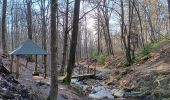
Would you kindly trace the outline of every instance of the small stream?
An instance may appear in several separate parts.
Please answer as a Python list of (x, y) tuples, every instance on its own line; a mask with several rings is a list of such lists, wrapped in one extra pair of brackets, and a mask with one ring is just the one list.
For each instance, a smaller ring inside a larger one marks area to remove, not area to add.
[[(72, 86), (77, 88), (81, 91), (83, 91), (83, 94), (87, 95), (89, 99), (90, 100), (97, 100), (95, 99), (100, 100), (141, 100), (136, 98), (134, 98), (138, 95), (140, 95), (140, 93), (138, 92), (128, 92), (123, 89), (119, 88), (116, 87), (116, 83), (115, 81), (107, 83), (106, 82), (106, 81), (111, 74), (112, 70), (106, 69), (97, 69), (95, 78), (91, 79), (72, 79), (71, 82)], [(75, 67), (74, 72), (76, 75), (77, 70)], [(130, 97), (132, 98), (129, 98)]]
[[(113, 85), (108, 85), (103, 83), (103, 82), (106, 78), (106, 76), (108, 76), (110, 74), (111, 70), (101, 70), (103, 71), (99, 70), (101, 71), (98, 70), (96, 74), (97, 74), (95, 79), (73, 79), (71, 80), (71, 84), (75, 87), (80, 89), (82, 91), (91, 99), (100, 99), (104, 100), (102, 99), (112, 100), (116, 97), (123, 98), (124, 92), (122, 89), (118, 89)], [(77, 70), (75, 69), (74, 71), (76, 75)]]
[(100, 84), (96, 81), (93, 79), (89, 79), (80, 81), (77, 79), (72, 79), (71, 82), (73, 86), (78, 87), (85, 93), (87, 94), (89, 98), (100, 99), (106, 98), (113, 99), (114, 99), (114, 95), (113, 97), (111, 90), (112, 92), (112, 89), (106, 86)]

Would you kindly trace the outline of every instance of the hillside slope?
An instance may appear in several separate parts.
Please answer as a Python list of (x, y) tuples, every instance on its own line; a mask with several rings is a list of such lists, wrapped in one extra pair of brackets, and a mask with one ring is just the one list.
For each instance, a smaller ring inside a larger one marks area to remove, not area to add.
[[(124, 89), (125, 91), (130, 92), (129, 96), (127, 93), (127, 96), (135, 97), (142, 96), (146, 98), (142, 100), (169, 100), (170, 98), (170, 41), (164, 41), (160, 43), (159, 44), (152, 52), (145, 56), (145, 59), (138, 60), (137, 62), (136, 62), (131, 66), (125, 68), (121, 67), (124, 65), (120, 65), (118, 66), (115, 64), (110, 65), (110, 67), (113, 71), (113, 72), (109, 79), (111, 81), (115, 81), (117, 82), (117, 86)], [(120, 58), (116, 63), (118, 64), (123, 61)]]

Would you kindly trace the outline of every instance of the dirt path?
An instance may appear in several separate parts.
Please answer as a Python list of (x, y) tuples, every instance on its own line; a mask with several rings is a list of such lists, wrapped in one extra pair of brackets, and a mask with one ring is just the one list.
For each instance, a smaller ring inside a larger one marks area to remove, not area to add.
[[(32, 76), (32, 74), (34, 70), (35, 63), (28, 63), (27, 67), (25, 67), (26, 61), (22, 59), (20, 59), (20, 75), (18, 81), (23, 85), (29, 89), (31, 93), (38, 95), (40, 97), (39, 100), (46, 100), (46, 99), (48, 96), (50, 88), (50, 78), (44, 79), (42, 74), (39, 75), (41, 76)], [(58, 94), (58, 100), (83, 100), (83, 98), (77, 95), (75, 91), (67, 86), (65, 85), (59, 84), (58, 89), (59, 93)], [(6, 68), (9, 69), (10, 65), (10, 61), (9, 58), (3, 58), (2, 60)], [(14, 73), (15, 73), (15, 68), (16, 64), (14, 62), (13, 69)], [(41, 69), (39, 66), (39, 70), (39, 71), (43, 72), (43, 70), (40, 70)], [(14, 75), (13, 73), (14, 77), (15, 77), (15, 74)], [(1, 51), (0, 54), (1, 56)]]
[[(49, 77), (46, 79), (43, 78), (43, 75), (40, 74), (40, 76), (32, 76), (33, 70), (32, 70), (34, 67), (33, 68), (34, 64), (30, 63), (28, 65), (29, 69), (28, 69), (23, 66), (20, 67), (20, 72), (21, 74), (19, 78), (19, 82), (32, 90), (34, 90), (31, 92), (34, 92), (40, 96), (38, 97), (42, 97), (41, 99), (43, 100), (48, 97), (48, 96), (50, 89), (50, 79)], [(59, 84), (58, 89), (59, 89), (58, 100), (82, 100), (82, 98), (81, 98), (77, 95), (76, 94), (74, 91), (69, 88), (67, 87), (69, 86)]]

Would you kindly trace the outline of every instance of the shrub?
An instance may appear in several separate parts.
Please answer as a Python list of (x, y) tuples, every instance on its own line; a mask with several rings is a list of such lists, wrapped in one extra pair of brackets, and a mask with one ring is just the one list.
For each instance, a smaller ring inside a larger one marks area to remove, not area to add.
[(99, 54), (96, 59), (98, 60), (96, 61), (100, 64), (104, 64), (105, 60), (105, 55), (101, 54)]
[(153, 43), (146, 43), (144, 47), (144, 48), (141, 49), (140, 54), (144, 56), (147, 55), (152, 52), (154, 48), (153, 47)]
[(147, 58), (150, 53), (155, 51), (160, 47), (161, 43), (165, 42), (167, 40), (163, 39), (161, 39), (157, 41), (152, 43), (145, 43), (145, 44), (144, 48), (140, 49), (140, 53), (139, 54), (136, 58), (136, 61), (142, 60)]
[(98, 55), (98, 50), (96, 49), (94, 50), (93, 50), (90, 56), (92, 59), (96, 59), (96, 58)]
[(97, 51), (96, 49), (92, 51), (91, 56), (92, 59), (96, 59), (99, 64), (104, 64), (106, 56), (105, 54), (98, 53), (98, 49)]

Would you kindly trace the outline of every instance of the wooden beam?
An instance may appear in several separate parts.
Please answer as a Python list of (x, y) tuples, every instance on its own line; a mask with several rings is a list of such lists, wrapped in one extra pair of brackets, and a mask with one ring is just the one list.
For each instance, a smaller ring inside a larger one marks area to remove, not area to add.
[(94, 78), (95, 75), (93, 74), (86, 74), (82, 75), (76, 75), (71, 77), (74, 78), (81, 78), (79, 79), (84, 78)]
[(95, 63), (94, 74), (95, 76), (96, 74), (96, 65)]

